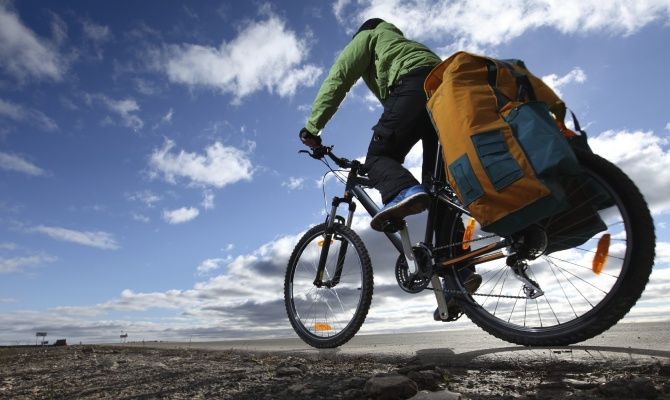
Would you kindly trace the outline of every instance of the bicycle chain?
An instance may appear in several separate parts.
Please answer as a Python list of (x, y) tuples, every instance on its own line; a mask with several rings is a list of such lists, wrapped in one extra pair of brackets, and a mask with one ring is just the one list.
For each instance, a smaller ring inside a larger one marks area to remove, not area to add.
[[(521, 296), (499, 295), (486, 294), (474, 293), (471, 294), (466, 291), (451, 289), (443, 290), (445, 294), (446, 293), (454, 295), (461, 294), (469, 294), (474, 296), (489, 297), (505, 298), (512, 299), (526, 299), (526, 297)], [(446, 249), (457, 246), (461, 246), (465, 243), (472, 243), (474, 242), (492, 238), (499, 235), (490, 235), (467, 241), (457, 242), (434, 248), (433, 251), (438, 251)], [(432, 289), (433, 291), (436, 289)]]
[[(491, 297), (501, 298), (516, 299), (526, 299), (526, 297), (522, 296), (500, 295), (473, 293), (471, 294), (466, 291), (456, 290), (452, 289), (443, 290), (443, 292), (446, 293), (454, 295), (459, 294), (464, 294), (462, 295), (468, 294), (472, 296)], [(436, 289), (432, 289), (433, 291)]]

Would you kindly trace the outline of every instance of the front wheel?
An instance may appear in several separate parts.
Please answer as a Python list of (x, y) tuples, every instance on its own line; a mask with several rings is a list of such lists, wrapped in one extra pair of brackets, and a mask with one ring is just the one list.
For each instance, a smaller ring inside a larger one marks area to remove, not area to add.
[[(318, 348), (330, 348), (337, 347), (347, 342), (357, 333), (364, 321), (371, 303), (373, 288), (373, 274), (369, 255), (360, 237), (349, 228), (340, 224), (335, 224), (332, 233), (328, 236), (326, 223), (311, 228), (299, 241), (290, 257), (285, 277), (284, 292), (285, 306), (290, 323), (297, 334), (309, 345)], [(325, 262), (320, 285), (315, 283), (320, 260)]]
[[(528, 263), (526, 277), (539, 284), (544, 293), (539, 297), (531, 298), (524, 293), (525, 287), (504, 260), (491, 261), (477, 265), (477, 273), (482, 276), (482, 283), (474, 295), (463, 294), (457, 298), (462, 308), (469, 318), (484, 330), (503, 340), (521, 345), (550, 346), (568, 345), (594, 337), (617, 323), (634, 305), (643, 291), (652, 270), (655, 251), (655, 236), (653, 222), (646, 203), (636, 186), (619, 168), (597, 155), (580, 152), (578, 158), (596, 191), (606, 194), (611, 201), (597, 204), (598, 212), (606, 230), (580, 238), (561, 237), (555, 250)], [(455, 268), (447, 276), (449, 286), (462, 293), (464, 285)], [(451, 242), (461, 242), (463, 235), (461, 219), (452, 223)], [(500, 239), (500, 237), (472, 242), (472, 250)], [(609, 251), (603, 264), (601, 247), (606, 247)], [(553, 222), (560, 224), (560, 217)]]

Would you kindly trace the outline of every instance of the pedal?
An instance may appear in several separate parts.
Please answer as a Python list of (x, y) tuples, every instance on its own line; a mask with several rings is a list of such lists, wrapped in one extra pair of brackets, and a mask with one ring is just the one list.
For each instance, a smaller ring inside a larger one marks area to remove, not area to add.
[(458, 320), (464, 313), (458, 305), (454, 304), (447, 307), (448, 312), (448, 316), (443, 319), (440, 315), (439, 308), (434, 311), (433, 317), (435, 321), (448, 322), (452, 322)]
[(406, 225), (404, 220), (387, 220), (389, 221), (385, 221), (382, 225), (381, 230), (386, 233), (396, 233), (405, 227)]

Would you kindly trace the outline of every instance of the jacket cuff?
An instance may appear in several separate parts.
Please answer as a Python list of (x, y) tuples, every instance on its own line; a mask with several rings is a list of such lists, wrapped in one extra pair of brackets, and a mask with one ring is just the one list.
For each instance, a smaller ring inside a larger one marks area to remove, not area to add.
[(308, 122), (310, 121), (306, 122), (305, 129), (311, 134), (315, 136), (319, 136), (319, 132), (320, 130), (310, 122)]

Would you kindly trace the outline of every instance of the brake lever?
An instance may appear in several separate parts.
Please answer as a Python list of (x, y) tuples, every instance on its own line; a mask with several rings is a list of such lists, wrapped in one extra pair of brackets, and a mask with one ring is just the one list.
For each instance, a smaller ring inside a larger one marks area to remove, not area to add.
[(304, 153), (308, 154), (311, 158), (319, 160), (323, 158), (324, 156), (328, 154), (332, 147), (324, 146), (320, 146), (322, 147), (313, 148), (312, 151), (306, 150), (301, 150), (297, 151), (300, 153)]

